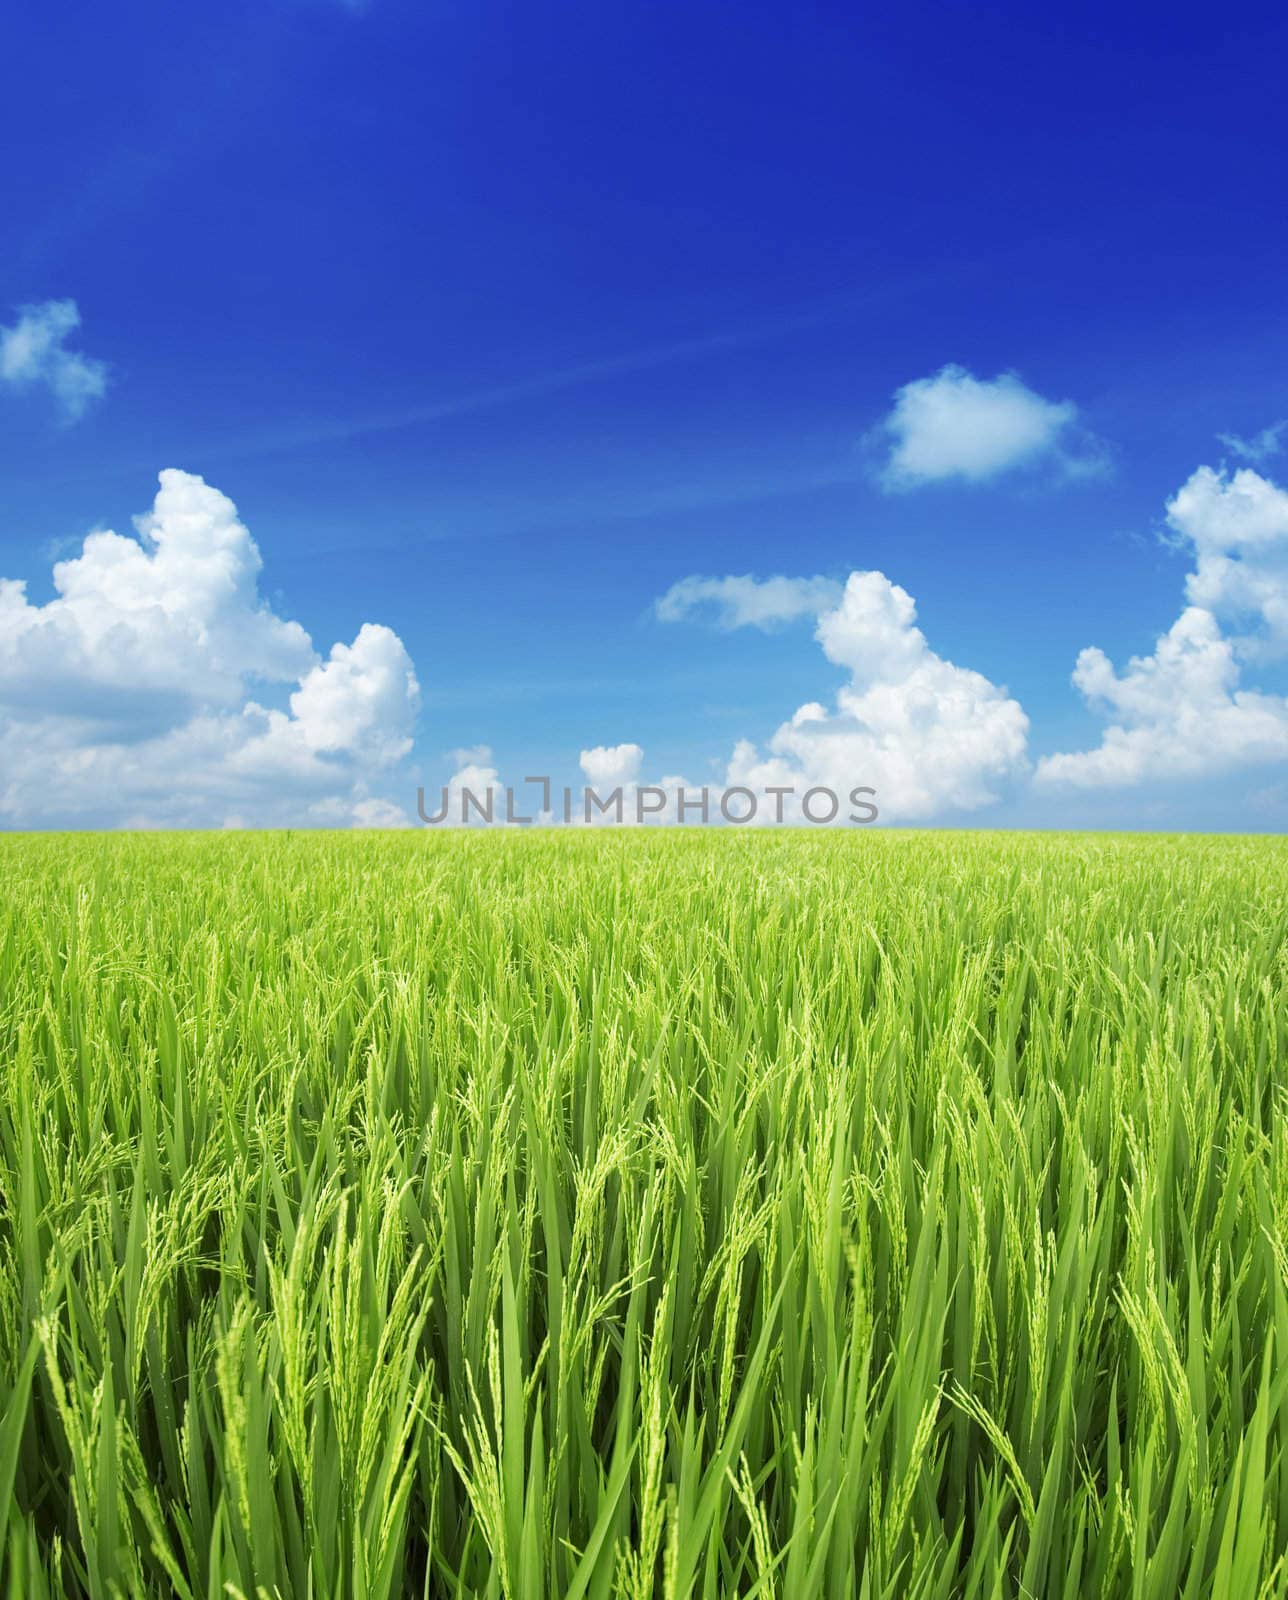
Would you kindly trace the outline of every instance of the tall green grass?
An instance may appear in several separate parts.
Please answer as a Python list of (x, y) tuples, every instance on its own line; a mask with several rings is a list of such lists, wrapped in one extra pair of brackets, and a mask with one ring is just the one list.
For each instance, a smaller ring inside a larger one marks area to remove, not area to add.
[(0, 1571), (9, 1596), (557, 1597), (1250, 1597), (1288, 1594), (1288, 847), (1280, 840), (593, 831), (479, 835), (4, 838), (0, 845)]

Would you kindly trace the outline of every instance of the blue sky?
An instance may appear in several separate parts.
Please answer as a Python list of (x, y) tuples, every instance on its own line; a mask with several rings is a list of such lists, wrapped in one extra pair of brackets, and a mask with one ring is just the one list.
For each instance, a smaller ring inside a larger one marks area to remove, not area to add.
[[(652, 4), (523, 6), (262, 0), (246, 5), (27, 8), (7, 21), (0, 185), (0, 580), (0, 819), (6, 826), (391, 821), (456, 771), (577, 781), (589, 766), (623, 780), (872, 782), (891, 821), (1001, 825), (1275, 829), (1288, 814), (1288, 452), (1288, 378), (1281, 11), (1249, 6), (1222, 18), (1159, 8), (905, 6), (867, 17), (852, 5)], [(687, 577), (829, 580), (815, 589), (737, 591), (766, 626), (717, 601), (657, 603)], [(94, 528), (140, 544), (81, 547)]]

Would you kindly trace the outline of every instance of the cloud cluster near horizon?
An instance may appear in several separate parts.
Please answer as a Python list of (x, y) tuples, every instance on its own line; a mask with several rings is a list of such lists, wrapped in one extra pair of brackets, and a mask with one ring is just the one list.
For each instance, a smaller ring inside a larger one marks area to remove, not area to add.
[[(0, 820), (11, 826), (108, 821), (115, 825), (407, 825), (407, 810), (373, 785), (407, 787), (401, 764), (410, 751), (420, 690), (411, 660), (393, 630), (369, 621), (321, 658), (300, 623), (277, 614), (259, 595), (260, 552), (231, 500), (195, 475), (167, 469), (152, 507), (129, 536), (98, 530), (53, 571), (54, 599), (32, 605), (22, 581), (0, 578)], [(876, 789), (885, 821), (920, 822), (974, 814), (1033, 783), (1042, 791), (1124, 788), (1288, 761), (1288, 698), (1245, 685), (1243, 676), (1262, 663), (1288, 658), (1288, 492), (1248, 467), (1231, 473), (1203, 466), (1167, 503), (1172, 536), (1191, 554), (1184, 609), (1149, 655), (1133, 657), (1120, 673), (1095, 645), (1079, 656), (1072, 682), (1108, 723), (1099, 747), (1029, 759), (1030, 718), (1006, 688), (937, 652), (918, 625), (914, 598), (881, 571), (853, 571), (843, 586), (825, 578), (692, 577), (675, 584), (655, 605), (659, 620), (762, 630), (808, 616), (825, 662), (848, 673), (839, 691), (796, 707), (766, 739), (740, 738), (724, 761), (724, 782), (764, 794), (791, 787), (785, 820), (795, 820), (801, 794), (816, 784), (841, 793), (862, 782)], [(625, 789), (628, 813), (643, 782), (644, 751), (627, 741), (581, 749), (581, 773), (595, 790)], [(487, 746), (453, 752), (452, 810), (463, 793), (503, 795), (504, 782)], [(672, 773), (653, 782), (670, 794), (691, 784)]]
[[(800, 706), (770, 737), (763, 752), (749, 737), (739, 740), (728, 762), (725, 781), (764, 794), (774, 787), (794, 788), (793, 817), (805, 790), (817, 785), (844, 793), (861, 782), (877, 789), (883, 818), (893, 821), (915, 821), (976, 810), (996, 800), (1005, 786), (1024, 776), (1029, 722), (1018, 702), (982, 674), (950, 662), (932, 649), (917, 623), (914, 598), (879, 571), (855, 571), (841, 589), (816, 589), (815, 635), (827, 660), (850, 673), (830, 710), (817, 700)], [(773, 579), (776, 594), (793, 581), (808, 586), (820, 581)], [(669, 621), (684, 615), (684, 608), (658, 612)], [(752, 606), (742, 625), (759, 621), (759, 608)], [(754, 579), (735, 580), (742, 595)], [(690, 592), (680, 583), (669, 593)]]
[[(425, 800), (424, 820), (436, 826), (501, 827), (531, 822), (542, 826), (671, 825), (679, 820), (678, 798), (688, 794), (687, 808), (701, 809), (700, 788), (681, 775), (665, 775), (642, 785), (643, 748), (635, 742), (581, 749), (578, 762), (585, 786), (561, 788), (549, 779), (526, 777), (521, 784), (504, 780), (494, 764), (488, 745), (449, 752), (456, 770)], [(534, 793), (541, 795), (541, 806), (534, 799)]]
[(689, 578), (674, 585), (656, 606), (662, 620), (682, 621), (714, 601), (723, 627), (758, 625), (812, 612), (824, 656), (851, 673), (831, 708), (808, 701), (776, 729), (763, 753), (750, 739), (737, 743), (726, 778), (762, 791), (768, 784), (822, 784), (833, 788), (862, 779), (876, 786), (887, 820), (923, 820), (979, 810), (1031, 780), (1040, 792), (1129, 788), (1158, 781), (1206, 777), (1288, 761), (1288, 698), (1245, 685), (1244, 674), (1256, 665), (1288, 658), (1288, 492), (1248, 467), (1231, 473), (1202, 466), (1166, 504), (1172, 536), (1193, 558), (1185, 583), (1187, 605), (1150, 655), (1133, 657), (1120, 675), (1098, 646), (1081, 651), (1072, 683), (1109, 723), (1098, 748), (1043, 756), (1033, 769), (1028, 758), (1029, 721), (1018, 702), (985, 676), (941, 658), (916, 625), (914, 599), (881, 572), (854, 572), (836, 600), (819, 579)]
[(1188, 604), (1149, 655), (1133, 657), (1119, 674), (1102, 650), (1092, 645), (1080, 652), (1072, 680), (1091, 705), (1111, 719), (1099, 747), (1089, 751), (1053, 754), (1039, 763), (1035, 777), (1040, 787), (1131, 787), (1147, 781), (1201, 777), (1288, 759), (1288, 699), (1243, 686), (1245, 667), (1288, 655), (1288, 492), (1247, 467), (1231, 475), (1205, 466), (1198, 469), (1167, 504), (1167, 522), (1194, 559), (1185, 583)]
[[(411, 661), (398, 635), (378, 623), (362, 623), (351, 643), (337, 642), (322, 659), (301, 624), (278, 616), (258, 594), (259, 550), (231, 500), (193, 474), (166, 469), (150, 512), (137, 519), (135, 537), (100, 530), (86, 537), (79, 555), (53, 567), (54, 599), (33, 606), (21, 581), (0, 578), (0, 819), (11, 826), (110, 820), (115, 825), (197, 826), (392, 822), (397, 810), (368, 787), (409, 752), (420, 690)], [(288, 685), (284, 706), (270, 703)]]
[(80, 327), (80, 314), (75, 300), (66, 299), (19, 307), (15, 324), (0, 328), (0, 382), (18, 390), (44, 386), (53, 397), (65, 421), (73, 421), (82, 416), (91, 402), (103, 396), (108, 382), (106, 364), (66, 348), (67, 339)]
[[(420, 687), (405, 645), (391, 629), (368, 621), (320, 657), (303, 625), (279, 614), (259, 595), (260, 552), (231, 500), (197, 476), (170, 468), (132, 536), (97, 530), (53, 570), (54, 599), (33, 605), (21, 580), (0, 578), (0, 824), (407, 826), (405, 807), (371, 786), (409, 788), (401, 766), (411, 749)], [(914, 597), (881, 571), (854, 570), (843, 583), (830, 576), (687, 575), (652, 604), (656, 620), (767, 632), (808, 619), (825, 662), (846, 672), (844, 685), (796, 708), (767, 736), (747, 734), (722, 759), (725, 786), (795, 790), (784, 820), (796, 820), (800, 796), (812, 785), (843, 792), (860, 782), (876, 789), (885, 821), (926, 821), (978, 814), (1009, 794), (1130, 788), (1288, 762), (1288, 699), (1244, 681), (1261, 666), (1288, 659), (1288, 491), (1249, 465), (1197, 469), (1165, 506), (1173, 543), (1190, 555), (1183, 610), (1147, 655), (1132, 656), (1120, 671), (1095, 644), (1080, 652), (1071, 682), (1106, 724), (1099, 746), (1029, 758), (1030, 718), (1003, 685), (936, 652), (918, 624)], [(884, 488), (902, 490), (953, 479), (975, 484), (1042, 464), (1069, 478), (1104, 468), (1105, 448), (1081, 426), (1073, 402), (1043, 399), (1012, 373), (982, 381), (958, 366), (902, 386), (885, 424)], [(15, 325), (0, 330), (0, 381), (48, 388), (70, 420), (105, 388), (104, 366), (65, 348), (80, 319), (71, 300), (23, 308)], [(674, 795), (687, 781), (673, 774), (643, 783), (644, 750), (631, 741), (582, 748), (579, 765), (589, 786), (635, 795), (650, 786)], [(455, 751), (450, 795), (505, 793), (490, 748)], [(1280, 450), (1288, 423), (1276, 423), (1250, 438), (1219, 436), (1240, 460), (1258, 463)]]

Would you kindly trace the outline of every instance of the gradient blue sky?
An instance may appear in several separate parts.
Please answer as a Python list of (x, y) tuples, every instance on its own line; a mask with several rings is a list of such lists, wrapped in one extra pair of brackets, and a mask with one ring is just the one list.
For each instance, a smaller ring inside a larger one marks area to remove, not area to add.
[[(1165, 507), (1200, 466), (1288, 482), (1288, 456), (1231, 447), (1288, 416), (1284, 67), (1288, 37), (1282, 9), (1080, 8), (719, 4), (427, 5), (410, 1), (20, 7), (5, 19), (0, 324), (17, 327), (21, 308), (73, 299), (82, 321), (64, 347), (104, 366), (104, 392), (70, 407), (47, 381), (0, 383), (0, 577), (24, 581), (30, 607), (52, 599), (51, 568), (98, 526), (129, 535), (165, 467), (199, 475), (231, 498), (263, 555), (259, 594), (309, 633), (320, 658), (371, 620), (398, 634), (421, 686), (413, 750), (358, 785), (410, 811), (416, 784), (446, 781), (456, 748), (486, 744), (500, 773), (575, 776), (581, 749), (638, 742), (645, 773), (719, 779), (738, 739), (765, 745), (802, 702), (831, 703), (851, 671), (822, 652), (809, 616), (764, 630), (658, 620), (653, 603), (685, 576), (881, 574), (913, 596), (930, 651), (1003, 687), (1028, 716), (1027, 751), (993, 784), (989, 804), (939, 804), (909, 821), (1281, 829), (1288, 818), (1288, 761), (1275, 753), (1288, 682), (1272, 621), (1221, 618), (1222, 638), (1261, 640), (1240, 656), (1240, 689), (1260, 692), (1268, 732), (1192, 767), (1165, 761), (1125, 782), (1037, 786), (1029, 775), (1045, 755), (1096, 749), (1109, 721), (1070, 681), (1080, 650), (1096, 645), (1121, 673), (1178, 619), (1194, 562)], [(253, 796), (165, 805), (109, 794), (120, 760), (157, 730), (91, 729), (52, 678), (45, 696), (17, 635), (7, 711), (0, 700), (0, 819), (10, 824), (259, 818)], [(1035, 396), (1077, 407), (1062, 438), (1084, 473), (1052, 449), (998, 472), (891, 487), (882, 477), (896, 392), (951, 363), (987, 382), (1012, 371)], [(263, 706), (286, 707), (292, 679), (244, 687)], [(116, 751), (78, 770), (76, 750)]]

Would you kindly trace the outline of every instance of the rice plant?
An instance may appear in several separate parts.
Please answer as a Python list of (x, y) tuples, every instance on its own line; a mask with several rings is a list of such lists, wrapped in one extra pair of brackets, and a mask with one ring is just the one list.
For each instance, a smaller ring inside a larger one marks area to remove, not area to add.
[(1251, 1597), (1288, 1595), (1288, 851), (1283, 840), (725, 831), (4, 838), (0, 843), (0, 1570), (10, 1596), (485, 1597), (509, 1600), (714, 1597)]

